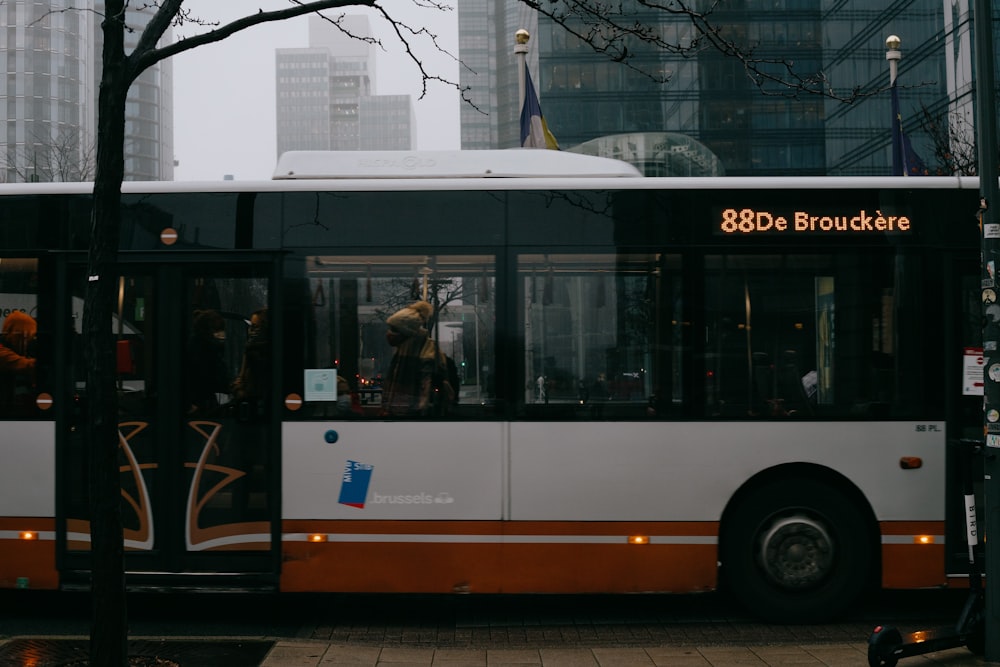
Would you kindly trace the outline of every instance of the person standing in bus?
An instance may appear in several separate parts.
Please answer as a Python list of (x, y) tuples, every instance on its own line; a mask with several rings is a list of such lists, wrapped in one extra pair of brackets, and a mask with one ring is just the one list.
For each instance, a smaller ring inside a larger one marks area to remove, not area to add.
[[(386, 335), (387, 342), (394, 348), (394, 354), (390, 363), (383, 391), (383, 412), (389, 416), (422, 416), (432, 414), (436, 404), (453, 402), (454, 392), (446, 378), (446, 361), (436, 342), (430, 338), (427, 323), (433, 311), (433, 306), (425, 301), (419, 301), (401, 309), (387, 319), (388, 329)], [(445, 396), (435, 396), (443, 392)]]
[(12, 311), (4, 320), (0, 337), (0, 415), (23, 411), (31, 400), (30, 389), (34, 385), (36, 362), (32, 349), (34, 345), (37, 331), (37, 324), (31, 316), (21, 311)]
[(219, 394), (228, 394), (231, 377), (224, 358), (226, 336), (224, 319), (216, 310), (195, 310), (192, 326), (192, 334), (189, 340), (186, 360), (190, 369), (185, 378), (185, 391), (188, 415), (208, 416), (216, 412), (220, 406)]
[(266, 398), (270, 382), (270, 340), (268, 309), (261, 309), (251, 314), (247, 340), (240, 371), (232, 385), (232, 395), (237, 407), (237, 415), (244, 420), (265, 415), (267, 406)]

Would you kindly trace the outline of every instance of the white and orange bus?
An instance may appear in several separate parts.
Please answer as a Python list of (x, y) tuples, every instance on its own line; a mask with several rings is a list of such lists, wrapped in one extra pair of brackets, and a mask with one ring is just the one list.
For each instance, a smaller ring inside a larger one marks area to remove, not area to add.
[[(950, 440), (982, 434), (978, 182), (959, 178), (642, 178), (623, 163), (552, 151), (287, 154), (270, 182), (125, 183), (115, 333), (120, 399), (121, 480), (128, 586), (282, 591), (470, 593), (691, 592), (726, 587), (762, 618), (810, 621), (837, 615), (868, 589), (962, 586), (966, 553), (961, 509), (950, 506)], [(89, 582), (88, 421), (80, 330), (92, 194), (89, 184), (0, 184), (0, 325), (31, 315), (38, 333), (21, 353), (34, 359), (30, 372), (11, 370), (0, 379), (0, 587), (69, 590)], [(421, 299), (433, 306), (425, 328), (453, 363), (457, 401), (446, 409), (396, 416), (383, 403), (393, 349), (386, 340), (387, 317)], [(256, 393), (235, 390), (250, 366)], [(215, 342), (210, 355), (194, 339), (207, 332)]]

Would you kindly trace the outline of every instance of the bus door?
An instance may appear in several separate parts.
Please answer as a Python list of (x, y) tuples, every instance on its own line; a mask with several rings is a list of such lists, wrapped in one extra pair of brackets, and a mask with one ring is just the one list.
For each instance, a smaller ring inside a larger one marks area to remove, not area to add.
[[(272, 406), (271, 263), (240, 263), (227, 256), (225, 262), (158, 265), (124, 263), (117, 284), (117, 304), (109, 323), (114, 331), (119, 410), (119, 462), (128, 585), (177, 585), (182, 572), (196, 577), (199, 585), (248, 585), (251, 578), (264, 586), (277, 571), (277, 545), (273, 537), (277, 513), (277, 430)], [(88, 570), (90, 545), (88, 505), (86, 377), (80, 339), (86, 278), (82, 267), (70, 272), (70, 307), (74, 334), (68, 355), (72, 363), (75, 410), (63, 425), (60, 463), (64, 486), (60, 514), (65, 520), (64, 576)], [(211, 573), (226, 575), (212, 582)]]

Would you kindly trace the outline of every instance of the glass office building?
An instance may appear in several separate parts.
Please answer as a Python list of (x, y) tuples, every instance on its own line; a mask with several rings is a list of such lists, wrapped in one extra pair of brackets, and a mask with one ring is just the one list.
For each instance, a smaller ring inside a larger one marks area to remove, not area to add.
[[(126, 122), (124, 151), (125, 163), (125, 181), (173, 180), (174, 161), (173, 146), (173, 69), (171, 59), (166, 59), (154, 64), (141, 73), (129, 89), (126, 104)], [(126, 10), (125, 50), (128, 54), (135, 48), (141, 36), (143, 28), (156, 12), (158, 7), (141, 3), (131, 3)], [(95, 65), (94, 106), (96, 110), (99, 83), (101, 55), (103, 48), (103, 38), (98, 19), (93, 61)], [(104, 0), (96, 0), (94, 9), (98, 17), (104, 15)], [(163, 39), (164, 44), (172, 41), (172, 32), (169, 28)]]
[[(0, 101), (6, 109), (5, 130), (0, 136), (0, 181), (75, 181), (92, 179), (94, 174), (98, 90), (101, 73), (100, 61), (103, 42), (99, 19), (104, 3), (52, 0), (45, 3), (11, 0), (0, 5), (0, 64), (7, 76), (0, 80)], [(173, 172), (172, 80), (169, 60), (146, 69), (129, 90), (126, 109), (125, 176), (127, 180), (172, 180)], [(141, 8), (128, 11), (127, 21), (132, 30), (125, 33), (127, 51), (133, 47), (153, 9)]]
[[(758, 83), (749, 79), (743, 62), (708, 46), (680, 56), (633, 41), (628, 44), (634, 69), (609, 59), (546, 18), (525, 18), (517, 0), (472, 0), (459, 6), (460, 55), (474, 58), (482, 75), (461, 80), (496, 118), (487, 121), (462, 108), (464, 148), (508, 147), (517, 145), (517, 90), (513, 55), (514, 31), (534, 21), (528, 59), (547, 123), (563, 149), (571, 149), (614, 134), (667, 133), (689, 136), (717, 157), (726, 175), (889, 175), (891, 168), (891, 108), (885, 40), (892, 33), (902, 38), (898, 83), (903, 127), (930, 169), (937, 168), (933, 137), (923, 129), (930, 119), (946, 129), (962, 126), (972, 133), (972, 46), (968, 0), (901, 0), (887, 6), (852, 0), (730, 0), (717, 7), (708, 20), (736, 43), (750, 45), (762, 75)], [(671, 43), (686, 43), (695, 36), (689, 23), (659, 10), (633, 8), (636, 19), (653, 26)], [(790, 88), (768, 78), (788, 79), (788, 67), (808, 81), (799, 88)]]
[(15, 0), (0, 5), (0, 66), (7, 75), (0, 81), (0, 97), (6, 112), (4, 133), (0, 134), (0, 181), (10, 182), (64, 180), (80, 180), (79, 174), (87, 169), (88, 157), (92, 167), (96, 117), (93, 105), (95, 95), (92, 53), (95, 30), (93, 13), (81, 11), (63, 11), (76, 4), (68, 0), (57, 0), (44, 4)]

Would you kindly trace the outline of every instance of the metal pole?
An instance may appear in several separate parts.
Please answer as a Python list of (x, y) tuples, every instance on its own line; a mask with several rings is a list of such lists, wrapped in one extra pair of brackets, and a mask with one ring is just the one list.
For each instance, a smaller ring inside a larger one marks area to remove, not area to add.
[(514, 52), (518, 70), (519, 92), (517, 112), (519, 118), (524, 106), (526, 81), (525, 80), (526, 57), (528, 50), (528, 42), (530, 38), (530, 33), (526, 30), (522, 28), (515, 32), (515, 41)]
[[(997, 284), (995, 275), (1000, 254), (1000, 200), (998, 184), (993, 35), (992, 0), (975, 0), (974, 13), (975, 57), (975, 113), (980, 183), (980, 208), (982, 239), (981, 269), (983, 309), (984, 380), (984, 428), (987, 446), (984, 461), (985, 539), (1000, 544), (1000, 462), (996, 459), (1000, 442), (1000, 382), (992, 378), (997, 376), (987, 370), (1000, 363), (1000, 306), (997, 302)], [(985, 659), (991, 662), (1000, 662), (1000, 596), (995, 584), (986, 594)], [(1000, 583), (1000, 548), (987, 548), (985, 556), (986, 582)]]
[[(892, 174), (906, 176), (908, 172), (904, 152), (898, 97), (898, 92), (895, 87), (897, 78), (898, 66), (901, 56), (901, 39), (895, 35), (891, 35), (885, 40), (886, 50), (886, 59), (889, 63), (890, 75), (891, 115), (891, 153)], [(901, 169), (901, 173), (896, 172)]]

